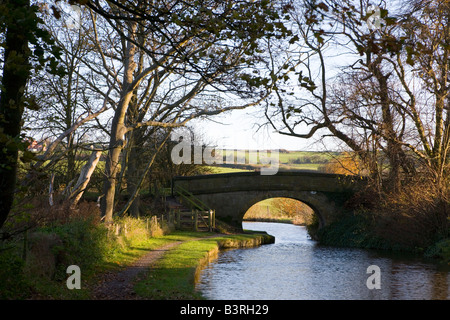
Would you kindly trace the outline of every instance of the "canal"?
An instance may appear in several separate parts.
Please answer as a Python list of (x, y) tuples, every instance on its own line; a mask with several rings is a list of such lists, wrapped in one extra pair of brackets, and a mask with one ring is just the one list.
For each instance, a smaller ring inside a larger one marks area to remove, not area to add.
[[(276, 238), (275, 243), (255, 248), (229, 250), (221, 252), (218, 258), (207, 266), (202, 272), (196, 287), (206, 299), (215, 300), (314, 300), (318, 299), (349, 300), (410, 300), (414, 299), (429, 300), (433, 299), (446, 300), (450, 299), (450, 269), (414, 256), (361, 249), (325, 247), (310, 239), (304, 227), (289, 224), (252, 222), (243, 222), (244, 229), (265, 231)], [(379, 289), (375, 288), (379, 283)]]

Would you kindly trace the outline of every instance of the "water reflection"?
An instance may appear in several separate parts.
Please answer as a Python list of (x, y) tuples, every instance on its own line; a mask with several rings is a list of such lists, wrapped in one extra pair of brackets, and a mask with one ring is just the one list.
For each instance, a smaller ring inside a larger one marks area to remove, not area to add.
[[(264, 230), (276, 237), (276, 244), (266, 245), (256, 248), (231, 250), (221, 253), (216, 261), (210, 264), (202, 273), (197, 287), (207, 299), (263, 300), (340, 299), (359, 299), (363, 300), (384, 299), (449, 299), (450, 295), (449, 281), (450, 277), (450, 270), (440, 270), (433, 264), (414, 258), (390, 256), (380, 252), (356, 249), (324, 247), (309, 239), (305, 228), (287, 224), (265, 223), (245, 223), (244, 228), (255, 230)], [(381, 290), (368, 290), (366, 283), (368, 277), (367, 268), (371, 265), (378, 265), (381, 271)]]

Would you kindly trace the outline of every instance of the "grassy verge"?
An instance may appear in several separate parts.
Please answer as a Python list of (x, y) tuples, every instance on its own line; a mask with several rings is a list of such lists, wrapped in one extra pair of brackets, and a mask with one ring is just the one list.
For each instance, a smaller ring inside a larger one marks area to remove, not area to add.
[[(88, 217), (87, 219), (76, 219), (63, 223), (54, 223), (31, 230), (24, 235), (7, 242), (0, 243), (0, 299), (90, 299), (90, 289), (95, 282), (97, 275), (107, 272), (119, 271), (149, 251), (173, 241), (177, 241), (181, 237), (173, 235), (164, 236), (161, 230), (155, 235), (151, 234), (156, 228), (149, 225), (143, 220), (129, 218), (117, 220), (115, 225), (118, 231), (110, 229)], [(80, 266), (82, 285), (80, 290), (68, 290), (66, 283), (68, 277), (67, 268), (71, 265)], [(125, 225), (128, 232), (123, 232)]]
[(271, 242), (273, 238), (263, 233), (246, 233), (248, 234), (230, 235), (211, 238), (207, 238), (196, 241), (189, 241), (184, 243), (169, 251), (162, 259), (158, 261), (147, 275), (136, 284), (135, 289), (137, 294), (147, 299), (172, 300), (180, 299), (181, 300), (203, 299), (200, 293), (195, 290), (195, 284), (199, 276), (199, 272), (203, 266), (216, 257), (221, 248), (226, 248), (249, 247)]
[[(150, 251), (172, 242), (187, 241), (211, 235), (207, 233), (200, 233), (165, 230), (159, 225), (148, 224), (150, 220), (129, 218), (117, 219), (112, 227), (108, 228), (91, 217), (71, 219), (68, 221), (47, 223), (11, 240), (0, 243), (0, 299), (32, 299), (61, 300), (90, 299), (92, 290), (100, 276), (124, 269), (137, 259)], [(208, 255), (212, 247), (218, 246), (218, 240), (207, 239), (200, 241), (191, 241), (170, 252), (169, 257), (177, 256), (180, 260), (163, 260), (173, 268), (159, 266), (171, 275), (165, 276), (154, 273), (157, 288), (169, 288), (160, 291), (169, 292), (172, 286), (167, 280), (175, 281), (177, 287), (189, 286), (192, 282), (191, 269), (203, 261), (204, 255)], [(69, 275), (66, 268), (71, 265), (78, 265), (81, 271), (81, 289), (69, 290), (66, 284)], [(232, 245), (235, 236), (229, 236), (222, 240), (223, 245)], [(168, 292), (164, 297), (171, 297)], [(180, 297), (173, 295), (174, 300)], [(244, 235), (242, 241), (249, 235)]]

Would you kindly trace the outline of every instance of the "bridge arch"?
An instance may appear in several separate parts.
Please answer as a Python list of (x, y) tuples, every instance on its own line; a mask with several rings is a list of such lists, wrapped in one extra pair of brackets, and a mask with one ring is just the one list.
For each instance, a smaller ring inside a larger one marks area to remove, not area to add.
[[(303, 203), (310, 207), (314, 212), (318, 219), (319, 223), (319, 228), (325, 225), (326, 217), (327, 213), (319, 210), (317, 202), (306, 194), (293, 194), (289, 192), (283, 191), (279, 192), (275, 191), (276, 192), (268, 192), (256, 194), (254, 196), (247, 198), (247, 201), (243, 205), (238, 215), (238, 219), (242, 222), (244, 218), (249, 209), (256, 204), (267, 199), (282, 198), (292, 199)], [(324, 201), (329, 201), (325, 199), (321, 199)]]
[(290, 198), (303, 202), (314, 210), (319, 220), (319, 228), (329, 224), (343, 210), (335, 200), (351, 193), (360, 186), (361, 179), (355, 179), (347, 176), (314, 172), (279, 172), (275, 175), (269, 176), (263, 176), (258, 172), (243, 172), (237, 173), (206, 175), (175, 178), (172, 183), (173, 191), (180, 187), (188, 191), (216, 212), (216, 218), (242, 229), (242, 221), (245, 214), (252, 205), (265, 199), (281, 197)]

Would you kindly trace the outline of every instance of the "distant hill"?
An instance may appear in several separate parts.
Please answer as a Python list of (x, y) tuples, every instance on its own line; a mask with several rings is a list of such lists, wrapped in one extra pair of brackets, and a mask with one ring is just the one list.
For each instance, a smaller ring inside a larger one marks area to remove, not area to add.
[[(279, 151), (279, 171), (306, 170), (322, 171), (323, 167), (334, 158), (341, 154), (338, 152), (327, 152), (305, 151), (291, 151), (283, 149)], [(256, 160), (258, 152), (251, 150), (223, 150), (228, 157), (224, 156), (224, 163), (210, 166), (212, 173), (224, 173), (233, 172), (252, 171), (259, 170), (262, 166), (259, 162), (255, 165), (254, 161), (249, 161), (250, 156)], [(234, 152), (235, 163), (225, 160), (230, 159), (233, 152)], [(240, 159), (237, 162), (236, 159)]]

